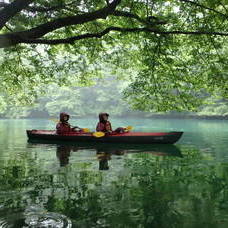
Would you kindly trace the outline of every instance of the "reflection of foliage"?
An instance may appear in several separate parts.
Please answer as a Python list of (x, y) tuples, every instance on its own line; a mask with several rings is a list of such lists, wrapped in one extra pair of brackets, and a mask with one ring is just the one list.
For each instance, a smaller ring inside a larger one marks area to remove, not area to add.
[[(199, 161), (203, 157), (195, 150), (190, 151), (186, 150), (184, 154), (184, 158), (180, 160), (165, 158), (162, 162), (154, 158), (151, 159), (144, 155), (139, 155), (139, 160), (135, 161), (130, 161), (129, 165), (134, 171), (133, 177), (136, 177), (139, 182), (139, 185), (142, 190), (149, 189), (154, 193), (154, 197), (161, 204), (169, 205), (169, 211), (186, 217), (190, 223), (194, 221), (199, 223), (214, 223), (218, 221), (218, 219), (222, 219), (221, 215), (219, 217), (218, 210), (221, 214), (225, 213), (224, 209), (224, 204), (227, 199), (227, 169), (226, 164), (219, 165), (199, 163)], [(200, 214), (203, 218), (195, 218)], [(163, 218), (166, 222), (168, 218)], [(195, 219), (199, 219), (199, 221), (195, 221)], [(207, 215), (211, 212), (210, 216)]]
[[(196, 149), (183, 148), (183, 158), (167, 157), (158, 157), (148, 153), (137, 153), (128, 155), (128, 159), (123, 159), (125, 166), (123, 170), (119, 170), (117, 165), (114, 170), (102, 172), (94, 171), (94, 163), (97, 167), (98, 160), (73, 163), (53, 173), (44, 171), (41, 166), (30, 157), (25, 157), (19, 161), (16, 159), (9, 160), (1, 165), (3, 170), (0, 175), (1, 186), (0, 191), (9, 192), (9, 195), (0, 195), (0, 204), (9, 209), (23, 208), (31, 204), (36, 204), (43, 205), (48, 211), (57, 212), (65, 215), (71, 219), (75, 225), (79, 226), (96, 227), (108, 226), (113, 227), (136, 227), (140, 225), (143, 227), (183, 227), (194, 224), (201, 226), (210, 225), (216, 226), (216, 224), (224, 219), (223, 222), (228, 222), (224, 216), (228, 206), (227, 203), (228, 186), (227, 163), (218, 164), (207, 161)], [(18, 194), (10, 194), (11, 191)]]

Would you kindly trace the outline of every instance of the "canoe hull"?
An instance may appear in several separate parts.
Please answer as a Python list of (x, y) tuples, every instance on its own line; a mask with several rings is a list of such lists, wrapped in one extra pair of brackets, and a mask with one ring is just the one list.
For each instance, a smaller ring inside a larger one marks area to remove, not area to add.
[(146, 144), (172, 144), (178, 141), (182, 135), (184, 133), (182, 132), (166, 132), (152, 133), (132, 132), (120, 134), (109, 135), (104, 137), (98, 138), (94, 137), (91, 133), (74, 133), (63, 135), (59, 135), (54, 132), (56, 131), (34, 130), (27, 130), (27, 135), (30, 141), (31, 140), (37, 140), (58, 141), (62, 141), (81, 142), (85, 142), (108, 143), (123, 143)]

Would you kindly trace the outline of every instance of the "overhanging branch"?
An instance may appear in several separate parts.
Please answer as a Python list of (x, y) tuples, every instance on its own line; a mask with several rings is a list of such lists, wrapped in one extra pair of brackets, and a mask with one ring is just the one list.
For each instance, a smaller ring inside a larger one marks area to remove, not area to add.
[[(48, 44), (52, 45), (59, 44), (71, 44), (78, 40), (86, 39), (91, 38), (100, 38), (112, 31), (124, 33), (133, 33), (144, 32), (157, 34), (164, 35), (198, 35), (221, 36), (228, 36), (228, 33), (224, 32), (198, 31), (182, 31), (178, 30), (174, 31), (165, 31), (154, 25), (167, 23), (158, 20), (158, 18), (154, 17), (152, 18), (155, 20), (151, 21), (140, 17), (136, 14), (129, 12), (124, 11), (116, 10), (116, 6), (120, 4), (121, 0), (114, 0), (111, 2), (109, 2), (107, 6), (98, 10), (92, 12), (86, 13), (79, 15), (56, 19), (52, 21), (39, 25), (38, 26), (28, 30), (19, 32), (13, 32), (5, 34), (0, 34), (0, 48), (12, 46), (21, 43)], [(117, 16), (135, 19), (142, 24), (138, 27), (126, 28), (111, 26), (107, 28), (102, 31), (95, 33), (88, 33), (82, 34), (75, 36), (62, 39), (51, 39), (42, 38), (43, 36), (60, 28), (63, 28), (71, 25), (75, 25), (82, 24), (100, 19), (104, 19), (110, 15)], [(189, 2), (189, 0), (179, 0), (182, 1)], [(16, 0), (17, 2), (22, 0)]]
[(115, 0), (107, 6), (103, 8), (93, 12), (85, 13), (80, 15), (65, 17), (66, 18), (61, 18), (42, 24), (32, 29), (16, 33), (13, 35), (18, 35), (24, 38), (29, 39), (36, 39), (41, 37), (48, 33), (56, 30), (60, 28), (72, 25), (76, 25), (81, 24), (98, 19), (104, 19), (114, 11), (116, 7), (121, 1), (122, 0)]
[(8, 21), (13, 17), (19, 12), (23, 9), (27, 7), (32, 1), (33, 0), (16, 0), (14, 1), (3, 8), (0, 12), (0, 28), (1, 30), (6, 23)]
[(64, 44), (73, 44), (75, 41), (84, 39), (93, 38), (100, 38), (112, 31), (115, 31), (125, 33), (131, 33), (146, 32), (163, 35), (198, 35), (219, 36), (228, 36), (228, 33), (215, 32), (197, 31), (160, 31), (155, 29), (145, 28), (128, 28), (114, 27), (110, 27), (98, 33), (87, 33), (80, 35), (64, 39), (55, 39), (51, 40), (45, 39), (38, 39), (24, 40), (20, 42), (25, 43), (31, 44), (29, 43), (38, 44), (47, 44), (51, 45)]
[(112, 15), (117, 16), (126, 17), (130, 18), (135, 19), (141, 23), (145, 24), (147, 22), (141, 18), (137, 15), (129, 12), (124, 11), (120, 11), (116, 10), (112, 13)]
[(25, 31), (10, 33), (4, 34), (0, 34), (0, 48), (2, 48), (12, 46), (22, 42), (25, 40), (33, 40), (38, 39), (42, 37), (46, 34), (48, 33), (67, 26), (74, 25), (83, 24), (91, 21), (95, 21), (97, 19), (104, 19), (113, 12), (118, 4), (120, 4), (121, 0), (113, 0), (109, 5), (101, 9), (97, 10), (93, 12), (86, 13), (79, 15), (66, 17), (64, 18), (59, 18), (55, 20), (45, 23), (31, 29)]
[(161, 24), (165, 24), (168, 22), (164, 21), (160, 21), (158, 18), (154, 17), (153, 18), (153, 23), (152, 21), (147, 19), (143, 19), (137, 15), (130, 12), (115, 10), (112, 14), (112, 15), (117, 16), (128, 18), (136, 19), (139, 22), (145, 25), (145, 24), (148, 25), (154, 24), (152, 25), (158, 24), (156, 25)]

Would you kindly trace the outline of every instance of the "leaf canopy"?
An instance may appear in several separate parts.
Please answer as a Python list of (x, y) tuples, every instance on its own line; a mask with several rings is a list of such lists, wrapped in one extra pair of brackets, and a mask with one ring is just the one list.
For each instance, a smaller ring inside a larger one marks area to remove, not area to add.
[(55, 83), (59, 85), (76, 86), (87, 86), (92, 84), (94, 80), (108, 73), (117, 75), (121, 79), (127, 80), (131, 83), (124, 93), (126, 100), (131, 104), (133, 108), (147, 111), (154, 110), (162, 111), (171, 110), (194, 110), (205, 102), (205, 98), (214, 95), (228, 98), (228, 71), (227, 66), (228, 42), (228, 2), (224, 0), (217, 1), (207, 0), (111, 0), (100, 0), (92, 1), (74, 0), (30, 1), (15, 0), (0, 2), (0, 61), (1, 65), (0, 74), (1, 83), (0, 88), (1, 106), (7, 102), (20, 104), (33, 103), (40, 94), (46, 92), (46, 84)]

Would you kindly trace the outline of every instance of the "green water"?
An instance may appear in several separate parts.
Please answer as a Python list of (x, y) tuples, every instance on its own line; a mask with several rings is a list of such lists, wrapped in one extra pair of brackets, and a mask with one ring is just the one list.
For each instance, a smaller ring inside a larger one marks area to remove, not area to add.
[[(153, 119), (128, 119), (122, 120), (112, 119), (114, 127), (133, 125), (135, 131), (161, 131), (180, 130), (185, 132), (182, 138), (173, 146), (154, 145), (150, 146), (120, 145), (104, 145), (50, 144), (28, 143), (25, 132), (26, 129), (53, 129), (56, 124), (47, 120), (0, 120), (0, 227), (123, 227), (176, 227), (228, 227), (228, 121)], [(73, 124), (93, 129), (96, 124), (95, 118), (87, 120), (72, 121)]]

